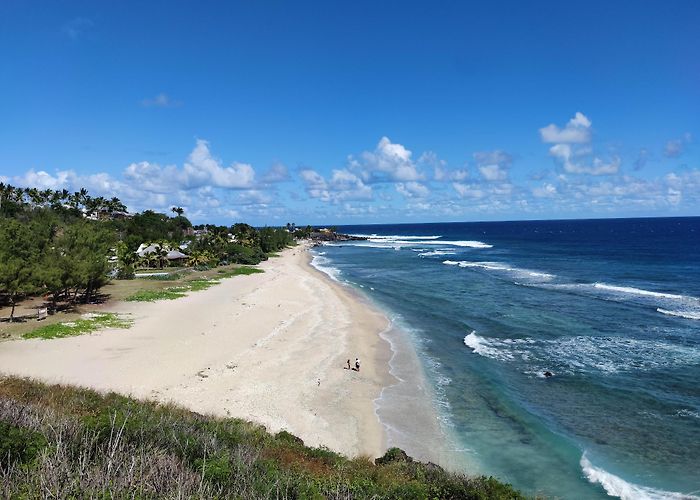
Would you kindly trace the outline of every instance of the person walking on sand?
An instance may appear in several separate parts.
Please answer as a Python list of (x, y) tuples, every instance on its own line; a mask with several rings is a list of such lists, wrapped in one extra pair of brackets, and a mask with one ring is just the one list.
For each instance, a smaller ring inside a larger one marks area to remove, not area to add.
[(356, 358), (355, 363), (355, 367), (358, 372), (360, 371), (360, 362), (359, 358)]

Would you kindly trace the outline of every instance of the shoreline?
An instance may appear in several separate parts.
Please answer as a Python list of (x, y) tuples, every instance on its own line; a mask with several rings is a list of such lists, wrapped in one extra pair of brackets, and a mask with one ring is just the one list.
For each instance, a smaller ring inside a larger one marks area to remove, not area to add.
[[(176, 300), (151, 303), (119, 303), (111, 311), (128, 314), (135, 323), (127, 330), (103, 330), (86, 335), (52, 340), (14, 340), (0, 344), (1, 373), (36, 378), (46, 382), (78, 385), (104, 391), (114, 391), (144, 399), (174, 403), (201, 413), (242, 418), (264, 425), (270, 432), (289, 431), (311, 446), (324, 446), (349, 456), (381, 456), (387, 448), (386, 433), (375, 410), (375, 400), (394, 379), (389, 372), (390, 346), (380, 335), (390, 322), (386, 317), (331, 280), (320, 277), (308, 262), (308, 246), (298, 245), (259, 265), (266, 273), (231, 278), (214, 287)], [(343, 369), (347, 359), (361, 358), (361, 372)]]
[(476, 465), (468, 460), (458, 443), (458, 439), (451, 434), (450, 427), (443, 422), (445, 417), (438, 409), (440, 400), (430, 381), (415, 345), (407, 328), (400, 325), (392, 312), (385, 309), (370, 297), (364, 289), (357, 288), (350, 283), (339, 280), (337, 270), (326, 267), (326, 263), (315, 265), (312, 260), (324, 254), (315, 254), (309, 249), (308, 266), (342, 291), (351, 294), (353, 298), (369, 309), (376, 311), (387, 319), (389, 326), (379, 334), (392, 351), (387, 363), (388, 370), (393, 382), (385, 385), (374, 401), (376, 414), (384, 429), (387, 447), (398, 447), (406, 451), (409, 456), (424, 462), (434, 462), (449, 470), (464, 473), (475, 473)]

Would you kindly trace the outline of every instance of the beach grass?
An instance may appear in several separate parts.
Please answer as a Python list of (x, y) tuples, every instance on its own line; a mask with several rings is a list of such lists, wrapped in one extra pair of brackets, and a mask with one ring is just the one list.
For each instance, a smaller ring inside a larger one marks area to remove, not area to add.
[(189, 281), (181, 288), (185, 288), (189, 291), (198, 291), (205, 290), (211, 287), (220, 283), (220, 281), (215, 279), (198, 279)]
[(175, 406), (141, 401), (113, 393), (101, 394), (91, 390), (59, 385), (49, 385), (13, 377), (3, 377), (0, 382), (0, 497), (5, 498), (263, 498), (319, 498), (431, 499), (435, 498), (494, 499), (520, 499), (524, 497), (510, 486), (490, 477), (469, 477), (448, 472), (436, 465), (416, 462), (398, 449), (392, 449), (374, 463), (369, 457), (350, 459), (327, 449), (305, 446), (302, 440), (285, 431), (272, 435), (261, 426), (239, 419), (204, 416)]
[(151, 302), (159, 300), (172, 300), (183, 297), (189, 292), (194, 292), (204, 290), (220, 283), (220, 280), (242, 275), (248, 275), (265, 272), (261, 269), (245, 266), (241, 266), (233, 268), (217, 270), (216, 273), (212, 273), (191, 279), (182, 281), (176, 286), (172, 286), (161, 289), (140, 290), (128, 296), (125, 300), (135, 302)]
[(151, 302), (159, 300), (172, 300), (186, 296), (184, 287), (171, 287), (160, 290), (140, 290), (126, 298), (125, 301), (136, 302)]
[(241, 266), (233, 269), (225, 270), (221, 270), (217, 271), (218, 276), (216, 277), (227, 278), (242, 275), (249, 275), (259, 273), (263, 273), (264, 270), (257, 268), (245, 266)]
[(26, 339), (36, 338), (51, 339), (81, 335), (105, 328), (129, 328), (134, 322), (114, 313), (89, 313), (73, 321), (51, 324), (39, 328), (23, 334), (22, 337)]
[(172, 273), (160, 275), (156, 275), (144, 276), (135, 275), (135, 278), (142, 279), (158, 281), (176, 281), (182, 279), (184, 276), (184, 272), (179, 272), (177, 273)]

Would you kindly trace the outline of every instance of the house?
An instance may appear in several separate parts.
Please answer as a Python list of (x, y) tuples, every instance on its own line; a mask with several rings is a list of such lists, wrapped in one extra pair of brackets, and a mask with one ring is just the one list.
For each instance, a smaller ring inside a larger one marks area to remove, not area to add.
[(173, 250), (166, 246), (162, 247), (157, 244), (148, 244), (142, 243), (136, 251), (135, 253), (140, 257), (143, 257), (161, 251), (161, 249), (167, 251), (166, 258), (170, 261), (175, 261), (189, 258), (187, 257), (189, 256), (183, 253), (178, 250)]

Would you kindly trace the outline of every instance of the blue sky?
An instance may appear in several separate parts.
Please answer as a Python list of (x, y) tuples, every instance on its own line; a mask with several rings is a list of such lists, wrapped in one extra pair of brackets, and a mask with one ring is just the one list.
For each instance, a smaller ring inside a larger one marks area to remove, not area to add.
[(229, 223), (242, 220), (257, 224), (411, 222), (593, 217), (700, 215), (700, 3), (694, 1), (624, 2), (267, 2), (40, 2), (5, 0), (0, 7), (0, 179), (18, 185), (75, 189), (85, 186), (95, 194), (121, 197), (132, 210), (184, 207), (193, 221)]

